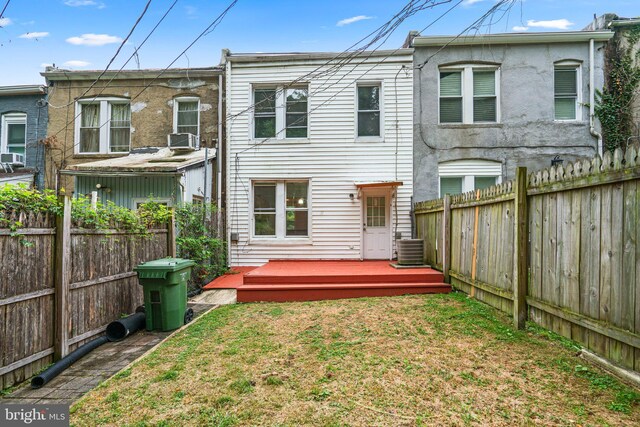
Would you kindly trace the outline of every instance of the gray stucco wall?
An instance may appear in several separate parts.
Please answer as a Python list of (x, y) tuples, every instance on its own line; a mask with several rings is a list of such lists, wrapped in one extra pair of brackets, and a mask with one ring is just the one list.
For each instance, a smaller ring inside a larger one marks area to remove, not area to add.
[[(502, 163), (503, 179), (513, 179), (517, 166), (525, 166), (532, 171), (547, 167), (554, 156), (559, 155), (565, 162), (592, 156), (597, 152), (597, 139), (589, 134), (589, 43), (560, 43), (537, 45), (465, 46), (448, 47), (437, 53), (439, 47), (415, 47), (414, 62), (416, 66), (430, 58), (423, 68), (414, 71), (414, 202), (438, 198), (438, 164), (446, 161), (472, 159), (498, 161)], [(501, 122), (494, 124), (438, 125), (438, 90), (439, 66), (479, 62), (499, 64)], [(572, 60), (581, 62), (582, 120), (578, 122), (559, 122), (554, 120), (554, 63), (562, 60)], [(595, 87), (603, 88), (603, 43), (596, 43), (595, 60)]]
[[(37, 95), (22, 95), (0, 96), (0, 117), (6, 113), (24, 113), (27, 115), (26, 138), (26, 143), (25, 168), (33, 169), (35, 173), (36, 186), (41, 189), (44, 187), (44, 147), (37, 141), (47, 136), (48, 109), (46, 103), (42, 102), (38, 107), (38, 100), (45, 100), (46, 94), (39, 94)], [(1, 127), (2, 125), (0, 120), (0, 134), (5, 131)]]

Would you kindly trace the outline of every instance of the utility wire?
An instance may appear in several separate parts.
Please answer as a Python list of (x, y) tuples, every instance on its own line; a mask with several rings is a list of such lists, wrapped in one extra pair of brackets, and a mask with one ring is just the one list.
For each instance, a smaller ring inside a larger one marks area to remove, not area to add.
[(0, 13), (0, 20), (3, 17), (4, 13), (6, 10), (11, 0), (7, 0), (1, 12)]

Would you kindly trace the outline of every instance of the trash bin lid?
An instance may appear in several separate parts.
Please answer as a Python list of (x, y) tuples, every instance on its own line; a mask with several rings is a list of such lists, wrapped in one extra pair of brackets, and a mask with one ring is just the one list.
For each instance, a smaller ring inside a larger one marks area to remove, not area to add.
[(149, 272), (153, 271), (158, 272), (173, 272), (181, 270), (192, 267), (195, 263), (194, 261), (186, 259), (168, 257), (164, 258), (150, 261), (140, 264), (134, 268), (134, 271), (139, 272)]

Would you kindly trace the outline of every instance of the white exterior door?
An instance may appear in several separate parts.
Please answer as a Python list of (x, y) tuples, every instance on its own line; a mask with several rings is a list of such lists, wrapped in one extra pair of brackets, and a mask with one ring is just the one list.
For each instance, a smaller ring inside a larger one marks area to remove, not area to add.
[(390, 197), (388, 192), (365, 193), (363, 207), (363, 259), (391, 259), (391, 243), (390, 232), (391, 228), (390, 211)]

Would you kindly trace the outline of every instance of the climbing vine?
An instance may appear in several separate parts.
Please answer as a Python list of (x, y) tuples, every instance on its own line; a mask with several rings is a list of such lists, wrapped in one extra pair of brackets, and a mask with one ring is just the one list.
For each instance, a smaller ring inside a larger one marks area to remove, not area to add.
[[(638, 64), (640, 60), (640, 50), (635, 49), (640, 37), (640, 25), (626, 28), (624, 32), (617, 33), (613, 40), (608, 44), (606, 56), (608, 60), (605, 68), (606, 78), (604, 90), (596, 92), (596, 103), (594, 107), (595, 113), (601, 123), (604, 142), (606, 148), (611, 151), (619, 147), (625, 148), (629, 137), (633, 136), (633, 119), (631, 106), (636, 91), (640, 84), (640, 68)], [(622, 33), (626, 38), (626, 44), (623, 40)]]

